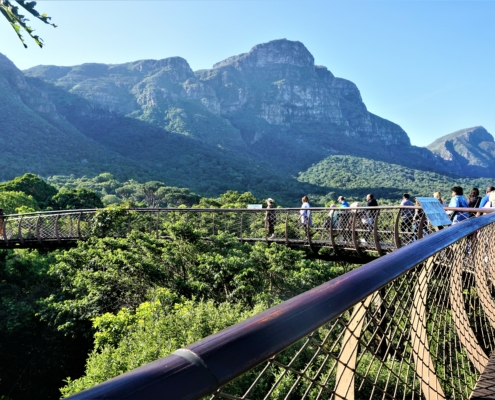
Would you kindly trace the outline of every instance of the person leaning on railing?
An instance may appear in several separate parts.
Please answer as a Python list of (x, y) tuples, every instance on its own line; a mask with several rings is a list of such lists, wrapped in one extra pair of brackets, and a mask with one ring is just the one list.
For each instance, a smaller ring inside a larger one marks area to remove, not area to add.
[[(467, 208), (468, 204), (466, 200), (463, 196), (463, 191), (462, 187), (458, 186), (454, 186), (451, 190), (452, 194), (452, 198), (449, 204), (449, 207), (456, 208)], [(453, 224), (461, 222), (469, 218), (469, 213), (465, 212), (453, 211), (447, 211), (451, 219)]]

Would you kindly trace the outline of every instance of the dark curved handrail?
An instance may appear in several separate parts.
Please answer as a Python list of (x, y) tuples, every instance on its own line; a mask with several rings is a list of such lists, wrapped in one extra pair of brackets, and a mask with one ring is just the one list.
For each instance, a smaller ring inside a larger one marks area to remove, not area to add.
[(169, 356), (153, 362), (70, 397), (74, 400), (99, 399), (128, 399), (135, 398), (160, 399), (164, 397), (176, 399), (198, 399), (213, 393), (220, 387), (272, 357), (348, 309), (441, 250), (491, 224), (495, 223), (495, 213), (478, 218), (472, 219), (424, 238), (341, 276), (229, 328), (186, 347)]

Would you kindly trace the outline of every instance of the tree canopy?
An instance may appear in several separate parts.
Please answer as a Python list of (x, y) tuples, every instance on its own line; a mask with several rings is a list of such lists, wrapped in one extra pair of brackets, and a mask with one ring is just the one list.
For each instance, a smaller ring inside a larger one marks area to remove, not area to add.
[(49, 21), (52, 19), (45, 14), (40, 14), (35, 8), (37, 3), (33, 1), (17, 0), (9, 1), (11, 0), (0, 0), (0, 12), (12, 26), (25, 48), (28, 48), (21, 33), (23, 30), (27, 32), (31, 38), (35, 41), (38, 46), (43, 47), (43, 41), (39, 36), (34, 34), (34, 29), (27, 25), (28, 19), (19, 13), (19, 8), (13, 4), (16, 3), (32, 15), (38, 19), (49, 25), (55, 27), (57, 26)]

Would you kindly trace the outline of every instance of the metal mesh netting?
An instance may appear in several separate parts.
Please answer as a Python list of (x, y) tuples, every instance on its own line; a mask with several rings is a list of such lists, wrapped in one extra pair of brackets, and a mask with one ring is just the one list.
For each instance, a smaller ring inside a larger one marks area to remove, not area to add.
[(493, 270), (494, 255), (489, 244), (490, 237), (495, 234), (495, 227), (487, 227), (449, 246), (368, 297), (350, 309), (266, 362), (223, 387), (210, 398), (245, 399), (421, 399), (468, 399), (480, 374), (488, 362), (488, 357), (495, 345), (494, 325)]
[(386, 254), (435, 232), (422, 210), (418, 208), (382, 207), (378, 208), (349, 208), (311, 209), (308, 216), (300, 214), (305, 210), (295, 209), (262, 209), (258, 210), (224, 209), (142, 209), (125, 211), (109, 225), (95, 232), (102, 220), (97, 220), (96, 211), (80, 211), (57, 213), (51, 212), (7, 218), (4, 223), (5, 229), (0, 241), (43, 241), (85, 239), (92, 235), (121, 237), (133, 230), (154, 234), (158, 238), (166, 238), (170, 235), (169, 225), (181, 221), (199, 231), (204, 239), (223, 232), (229, 233), (241, 240), (249, 242), (261, 241), (298, 246), (326, 247), (335, 250), (352, 250), (359, 254), (370, 253)]

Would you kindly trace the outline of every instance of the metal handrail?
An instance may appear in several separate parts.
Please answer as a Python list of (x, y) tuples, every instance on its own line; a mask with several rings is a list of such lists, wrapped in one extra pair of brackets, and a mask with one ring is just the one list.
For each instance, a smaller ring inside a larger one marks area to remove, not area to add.
[(495, 222), (495, 213), (478, 218), (475, 218), (428, 236), (411, 244), (287, 301), (262, 313), (177, 351), (171, 355), (119, 376), (92, 388), (71, 396), (72, 400), (117, 398), (124, 399), (136, 398), (157, 399), (164, 397), (176, 399), (198, 399), (210, 394), (280, 352), (404, 274), (443, 249)]

